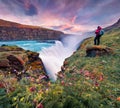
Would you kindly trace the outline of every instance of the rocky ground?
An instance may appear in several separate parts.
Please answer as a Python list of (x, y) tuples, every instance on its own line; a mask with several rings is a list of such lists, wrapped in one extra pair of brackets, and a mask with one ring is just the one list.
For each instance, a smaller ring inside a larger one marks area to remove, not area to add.
[[(17, 79), (21, 79), (23, 76), (27, 76), (27, 77), (31, 75), (32, 73), (36, 73), (36, 74), (34, 74), (37, 78), (37, 74), (40, 75), (45, 74), (45, 72), (43, 64), (40, 58), (39, 57), (39, 53), (34, 52), (30, 51), (27, 51), (19, 47), (15, 46), (10, 46), (4, 45), (0, 47), (0, 72), (4, 74), (4, 75), (8, 75), (10, 72), (12, 76), (13, 74)], [(33, 72), (31, 73), (29, 72)]]

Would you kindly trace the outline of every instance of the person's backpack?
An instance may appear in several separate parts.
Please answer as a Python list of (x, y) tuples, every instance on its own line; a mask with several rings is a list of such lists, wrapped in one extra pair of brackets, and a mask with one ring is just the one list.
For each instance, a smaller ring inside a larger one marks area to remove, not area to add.
[(103, 34), (104, 36), (104, 30), (100, 30), (99, 34), (102, 36)]

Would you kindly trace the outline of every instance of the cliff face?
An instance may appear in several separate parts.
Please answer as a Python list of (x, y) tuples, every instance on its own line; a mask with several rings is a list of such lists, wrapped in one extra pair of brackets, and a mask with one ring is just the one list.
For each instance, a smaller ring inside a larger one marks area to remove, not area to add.
[(49, 39), (50, 40), (55, 39), (57, 40), (61, 38), (61, 34), (62, 35), (65, 33), (58, 31), (52, 30), (44, 28), (43, 28), (36, 26), (23, 25), (21, 24), (11, 22), (2, 20), (0, 20), (0, 40), (45, 40)]

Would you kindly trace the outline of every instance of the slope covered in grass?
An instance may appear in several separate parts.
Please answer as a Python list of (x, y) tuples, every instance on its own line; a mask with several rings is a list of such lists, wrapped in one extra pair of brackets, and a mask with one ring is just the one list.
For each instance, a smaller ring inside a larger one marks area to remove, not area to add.
[[(56, 82), (52, 83), (50, 81), (42, 80), (45, 77), (40, 75), (39, 76), (36, 72), (32, 73), (30, 69), (28, 73), (31, 73), (30, 77), (24, 77), (19, 81), (15, 78), (10, 75), (6, 76), (4, 76), (1, 72), (0, 75), (0, 108), (120, 108), (120, 32), (119, 28), (115, 29), (110, 30), (112, 31), (105, 32), (105, 34), (101, 39), (101, 45), (103, 45), (98, 47), (103, 47), (105, 46), (109, 47), (114, 51), (111, 54), (94, 57), (86, 57), (86, 48), (92, 46), (93, 46), (93, 42), (94, 38), (93, 37), (85, 40), (81, 45), (79, 49), (72, 56), (67, 59), (64, 63), (63, 71), (58, 74), (58, 79)], [(36, 75), (40, 78), (36, 78), (35, 76)]]
[[(103, 45), (99, 47), (106, 46), (112, 48), (114, 52), (113, 54), (106, 55), (95, 57), (86, 57), (86, 48), (89, 46), (93, 46), (93, 42), (94, 38), (90, 38), (85, 40), (81, 45), (79, 50), (74, 53), (70, 58), (66, 59), (65, 63), (65, 69), (64, 73), (60, 73), (59, 75), (59, 79), (55, 85), (59, 89), (57, 90), (54, 88), (49, 92), (45, 101), (43, 102), (45, 106), (45, 108), (120, 108), (120, 32), (118, 27), (117, 29), (115, 29), (105, 33), (105, 34), (101, 39), (101, 45)], [(54, 98), (54, 95), (58, 95), (56, 96)]]
[[(80, 68), (89, 69), (87, 70), (92, 71), (96, 69), (96, 71), (100, 71), (109, 76), (106, 76), (114, 79), (112, 80), (116, 80), (116, 79), (113, 78), (116, 77), (120, 77), (117, 75), (120, 75), (119, 72), (120, 74), (120, 67), (119, 69), (120, 63), (120, 33), (119, 29), (115, 29), (111, 31), (104, 34), (106, 35), (102, 36), (101, 41), (101, 46), (99, 47), (106, 46), (107, 46), (113, 49), (114, 53), (115, 54), (108, 55), (104, 55), (100, 57), (91, 58), (89, 57), (85, 57), (86, 55), (86, 48), (89, 46), (93, 46), (93, 42), (94, 38), (91, 38), (84, 41), (81, 45), (80, 49), (74, 54), (73, 55), (73, 56), (68, 59), (67, 60), (69, 69), (70, 67), (71, 69), (73, 65), (74, 67), (75, 65), (76, 69), (82, 69)], [(109, 77), (111, 76), (109, 75), (113, 75), (115, 76), (113, 77)], [(117, 80), (118, 82), (120, 81), (120, 80)]]

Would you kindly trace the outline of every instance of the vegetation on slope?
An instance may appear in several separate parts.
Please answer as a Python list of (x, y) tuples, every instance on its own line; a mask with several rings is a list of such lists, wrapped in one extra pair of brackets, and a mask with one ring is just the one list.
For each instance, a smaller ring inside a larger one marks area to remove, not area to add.
[[(119, 29), (115, 29), (113, 30), (105, 33), (105, 34), (101, 39), (101, 43), (102, 45), (107, 46), (113, 49), (114, 53), (112, 54), (95, 57), (86, 57), (86, 48), (89, 46), (93, 46), (93, 38), (88, 39), (83, 42), (79, 50), (76, 52), (69, 58), (65, 61), (65, 67), (66, 69), (63, 75), (61, 72), (59, 75), (59, 79), (57, 84), (61, 84), (62, 85), (61, 89), (62, 89), (60, 94), (57, 90), (56, 93), (55, 90), (51, 91), (48, 95), (46, 101), (43, 102), (45, 106), (45, 108), (120, 108), (120, 67), (119, 69), (120, 63), (120, 33)], [(53, 97), (54, 93), (54, 92), (58, 95), (57, 97)]]
[(14, 22), (4, 20), (0, 19), (0, 26), (11, 27), (25, 28), (38, 28), (45, 29), (47, 28), (43, 28), (39, 26), (25, 25)]
[(113, 30), (105, 33), (105, 34), (101, 39), (101, 44), (105, 46), (107, 46), (113, 49), (114, 53), (112, 54), (94, 57), (86, 57), (86, 50), (87, 46), (92, 46), (93, 44), (93, 38), (88, 39), (84, 41), (81, 45), (80, 49), (71, 56), (70, 58), (66, 59), (65, 64), (64, 62), (65, 67), (65, 71), (59, 73), (58, 78), (58, 80), (54, 83), (49, 82), (51, 81), (45, 82), (47, 81), (42, 80), (42, 75), (39, 79), (31, 78), (24, 78), (19, 81), (19, 82), (15, 79), (9, 76), (3, 76), (1, 73), (0, 78), (0, 108), (22, 108), (20, 107), (29, 108), (82, 108), (120, 108), (120, 67), (119, 69), (120, 63), (120, 33), (119, 29), (115, 29)]

